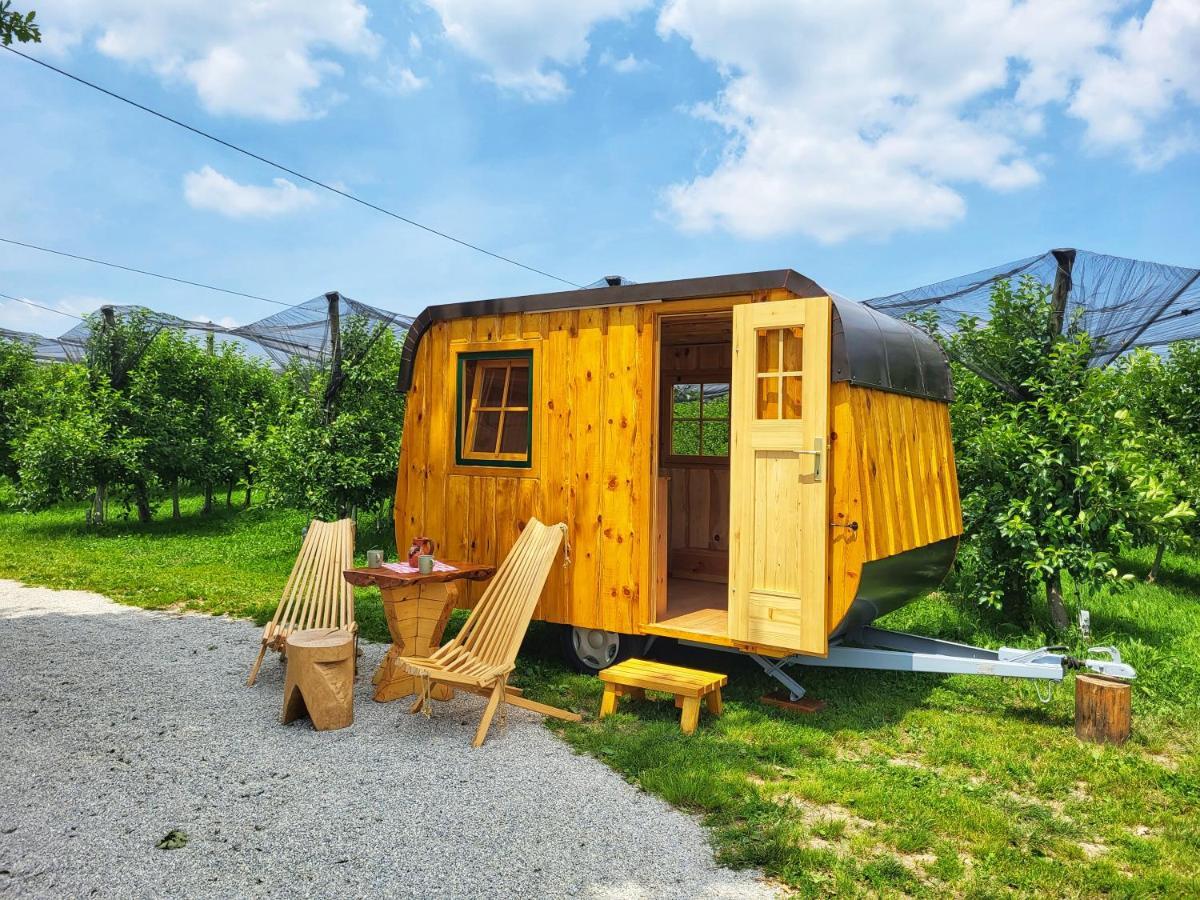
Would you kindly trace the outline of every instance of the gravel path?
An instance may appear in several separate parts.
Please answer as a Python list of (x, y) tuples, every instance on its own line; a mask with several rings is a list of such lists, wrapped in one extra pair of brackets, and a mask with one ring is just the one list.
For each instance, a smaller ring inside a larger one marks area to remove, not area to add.
[[(479, 751), (469, 747), (483, 698), (464, 697), (436, 706), (433, 720), (369, 700), (369, 676), (385, 648), (365, 642), (352, 729), (317, 734), (305, 720), (286, 727), (278, 724), (283, 668), (272, 654), (255, 688), (243, 686), (261, 631), (250, 623), (206, 616), (150, 613), (119, 606), (98, 595), (33, 588), (0, 579), (0, 894), (20, 896), (244, 896), (613, 897), (767, 897), (774, 893), (751, 874), (716, 867), (703, 829), (691, 818), (639, 791), (592, 758), (576, 755), (526, 712), (510, 709), (505, 733), (494, 725), (490, 741)], [(175, 827), (190, 836), (184, 849), (160, 850), (154, 845)]]

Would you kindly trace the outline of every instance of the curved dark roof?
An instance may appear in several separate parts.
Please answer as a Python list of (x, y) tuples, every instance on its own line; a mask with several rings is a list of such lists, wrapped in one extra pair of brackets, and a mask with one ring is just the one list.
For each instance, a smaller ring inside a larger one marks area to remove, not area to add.
[[(398, 384), (401, 393), (410, 390), (418, 346), (426, 331), (436, 322), (471, 317), (620, 305), (737, 295), (773, 289), (785, 289), (800, 297), (826, 296), (830, 293), (809, 278), (789, 269), (594, 288), (429, 306), (413, 322), (404, 340)], [(947, 402), (952, 399), (949, 370), (941, 349), (928, 335), (912, 326), (850, 300), (834, 296), (833, 305), (832, 379)]]

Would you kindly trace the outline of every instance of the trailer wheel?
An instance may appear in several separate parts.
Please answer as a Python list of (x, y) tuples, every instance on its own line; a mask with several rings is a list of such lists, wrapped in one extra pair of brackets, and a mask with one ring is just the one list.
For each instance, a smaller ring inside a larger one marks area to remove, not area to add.
[(644, 644), (644, 638), (610, 631), (563, 625), (560, 634), (561, 650), (566, 661), (571, 667), (585, 674), (594, 674), (639, 652)]

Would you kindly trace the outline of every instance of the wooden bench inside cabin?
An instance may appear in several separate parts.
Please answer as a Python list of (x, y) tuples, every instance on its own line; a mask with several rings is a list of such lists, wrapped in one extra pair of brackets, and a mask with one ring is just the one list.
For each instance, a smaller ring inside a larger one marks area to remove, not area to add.
[(600, 712), (600, 719), (616, 712), (620, 695), (645, 700), (645, 690), (674, 694), (677, 706), (682, 707), (681, 728), (685, 734), (693, 733), (698, 723), (700, 702), (704, 701), (710, 713), (720, 715), (722, 711), (721, 687), (728, 683), (728, 677), (724, 674), (701, 671), (649, 660), (629, 659), (599, 672), (599, 677), (605, 686)]

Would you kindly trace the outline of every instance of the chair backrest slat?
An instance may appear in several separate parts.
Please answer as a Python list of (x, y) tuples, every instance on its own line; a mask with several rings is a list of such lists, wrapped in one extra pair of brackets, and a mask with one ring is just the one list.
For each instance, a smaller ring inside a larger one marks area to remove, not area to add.
[(462, 647), (474, 660), (493, 668), (511, 668), (565, 533), (565, 525), (547, 526), (532, 517), (510, 551), (456, 638), (438, 653), (440, 659), (448, 659), (453, 651), (447, 647)]
[(354, 619), (352, 587), (343, 579), (342, 572), (353, 565), (354, 539), (353, 521), (348, 519), (326, 522), (314, 519), (310, 524), (297, 559), (290, 574), (272, 622), (273, 629), (282, 630), (298, 630), (310, 628), (343, 628), (353, 625)]

